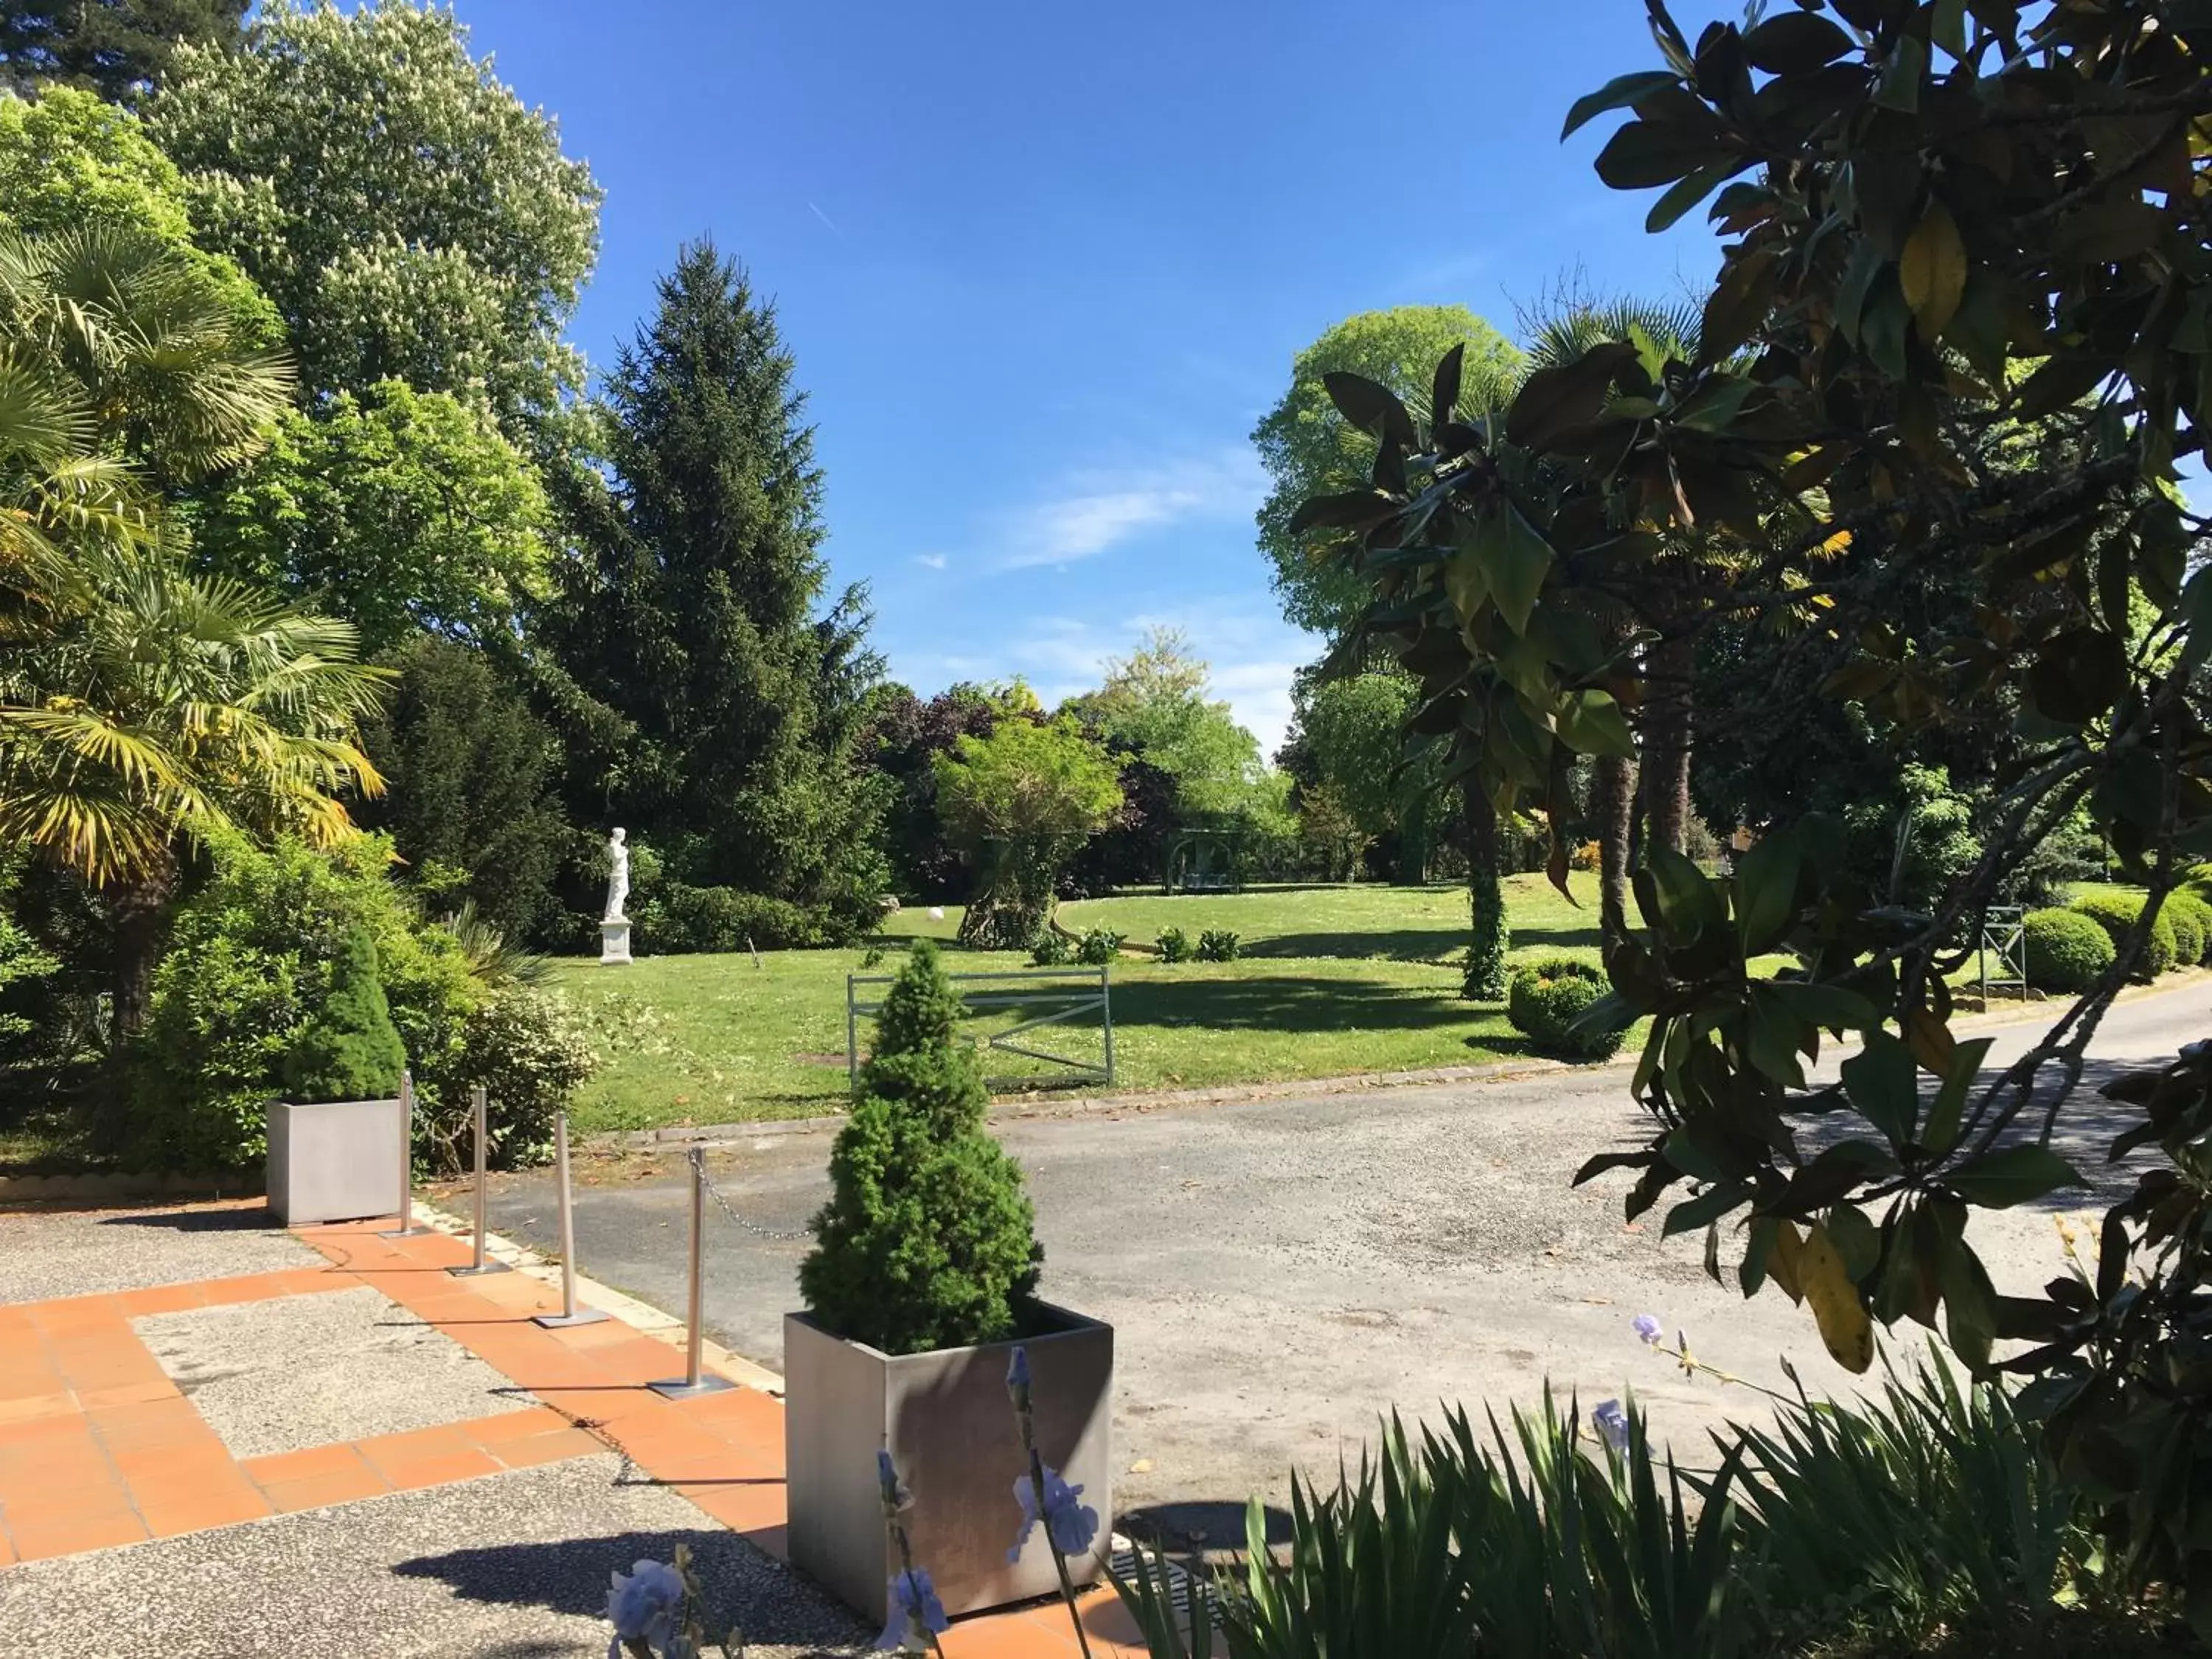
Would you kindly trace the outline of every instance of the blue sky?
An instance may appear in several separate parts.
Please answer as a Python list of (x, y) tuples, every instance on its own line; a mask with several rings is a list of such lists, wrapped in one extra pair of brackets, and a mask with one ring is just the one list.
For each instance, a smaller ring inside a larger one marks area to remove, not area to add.
[[(1293, 352), (1347, 313), (1404, 303), (1463, 302), (1511, 333), (1514, 307), (1578, 269), (1590, 288), (1668, 295), (1711, 276), (1714, 244), (1695, 220), (1658, 239), (1641, 230), (1650, 198), (1607, 192), (1589, 169), (1605, 126), (1556, 141), (1567, 105), (1615, 73), (1655, 63), (1639, 0), (1401, 4), (1384, 14), (1339, 3), (1135, 1), (1109, 9), (978, 1), (771, 6), (710, 0), (457, 0), (459, 15), (525, 100), (550, 110), (606, 191), (601, 260), (572, 332), (596, 364), (633, 330), (679, 241), (708, 233), (775, 299), (818, 429), (834, 581), (868, 580), (892, 672), (926, 694), (957, 679), (1024, 676), (1048, 700), (1085, 687), (1152, 623), (1183, 627), (1213, 665), (1216, 685), (1272, 751), (1287, 717), (1289, 675), (1316, 647), (1281, 621), (1251, 529), (1264, 486), (1247, 434), (1285, 387)], [(1692, 3), (1680, 15), (1693, 33), (1709, 9)]]

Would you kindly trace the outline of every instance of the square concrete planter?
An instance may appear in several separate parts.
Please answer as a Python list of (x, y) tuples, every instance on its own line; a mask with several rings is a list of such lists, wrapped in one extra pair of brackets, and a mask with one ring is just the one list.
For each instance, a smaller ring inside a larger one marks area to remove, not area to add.
[(272, 1102), (267, 1115), (267, 1197), (274, 1218), (285, 1225), (398, 1214), (403, 1206), (403, 1147), (408, 1127), (403, 1103), (397, 1098), (313, 1104)]
[[(1005, 1381), (1013, 1342), (894, 1357), (830, 1334), (802, 1313), (785, 1318), (787, 1478), (789, 1560), (872, 1622), (887, 1617), (887, 1583), (901, 1567), (883, 1520), (876, 1453), (888, 1448), (915, 1500), (903, 1517), (917, 1565), (928, 1569), (948, 1614), (956, 1615), (1058, 1592), (1057, 1576), (1041, 1528), (1015, 1565), (1006, 1559), (1022, 1516), (1013, 1486), (1027, 1471)], [(1047, 1464), (1084, 1489), (1080, 1502), (1098, 1510), (1102, 1550), (1112, 1524), (1112, 1327), (1048, 1304), (1037, 1304), (1054, 1328), (1028, 1339), (1039, 1451)], [(1093, 1581), (1099, 1569), (1091, 1559), (1069, 1563), (1079, 1584)]]

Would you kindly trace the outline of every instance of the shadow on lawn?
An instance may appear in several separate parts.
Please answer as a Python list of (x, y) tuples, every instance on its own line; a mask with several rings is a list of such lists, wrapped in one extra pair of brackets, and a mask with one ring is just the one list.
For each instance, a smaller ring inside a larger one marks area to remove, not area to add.
[(1461, 1002), (1447, 990), (1428, 986), (1405, 987), (1343, 978), (1305, 979), (1287, 975), (1232, 980), (1126, 981), (1113, 985), (1112, 1013), (1116, 1029), (1135, 1025), (1307, 1032), (1343, 1030), (1423, 1030), (1469, 1024), (1480, 1017), (1477, 1006)]
[[(629, 1573), (638, 1560), (670, 1561), (678, 1543), (689, 1545), (712, 1620), (734, 1621), (748, 1644), (806, 1652), (848, 1650), (867, 1635), (852, 1615), (730, 1532), (707, 1527), (658, 1532), (631, 1531), (558, 1540), (470, 1548), (401, 1561), (392, 1569), (397, 1577), (441, 1581), (458, 1597), (477, 1602), (549, 1608), (559, 1613), (603, 1620), (611, 1573)], [(534, 1659), (541, 1654), (573, 1652), (573, 1644), (550, 1645), (533, 1639), (482, 1649), (485, 1659)]]
[(1327, 957), (1364, 959), (1379, 957), (1401, 961), (1438, 961), (1465, 947), (1466, 930), (1438, 926), (1428, 928), (1364, 929), (1279, 935), (1251, 941), (1244, 946), (1243, 955), (1249, 958)]

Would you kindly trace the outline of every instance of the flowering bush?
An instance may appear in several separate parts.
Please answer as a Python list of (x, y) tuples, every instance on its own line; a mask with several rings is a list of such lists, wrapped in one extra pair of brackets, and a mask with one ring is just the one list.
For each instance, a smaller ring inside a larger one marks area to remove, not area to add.
[(1179, 963), (1190, 959), (1194, 950), (1187, 933), (1179, 927), (1169, 927), (1159, 932), (1156, 941), (1160, 962), (1166, 963)]
[(1224, 963), (1237, 960), (1241, 954), (1241, 939), (1235, 931), (1225, 929), (1207, 929), (1201, 932), (1195, 954), (1200, 961)]
[(1075, 954), (1077, 961), (1087, 965), (1107, 965), (1118, 959), (1125, 938), (1121, 933), (1105, 928), (1092, 928), (1085, 932), (1076, 946)]

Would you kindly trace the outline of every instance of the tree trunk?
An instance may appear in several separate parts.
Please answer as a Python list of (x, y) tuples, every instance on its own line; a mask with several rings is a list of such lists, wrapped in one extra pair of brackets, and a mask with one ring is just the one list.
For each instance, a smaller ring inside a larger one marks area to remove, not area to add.
[(113, 883), (102, 890), (102, 900), (112, 928), (114, 951), (112, 972), (112, 1024), (116, 1036), (128, 1038), (143, 1030), (148, 1015), (152, 980), (167, 931), (170, 902), (176, 886), (177, 867), (173, 857), (164, 854), (157, 867), (138, 877)]
[(1601, 946), (1608, 951), (1626, 938), (1630, 830), (1634, 787), (1633, 763), (1623, 757), (1599, 757), (1593, 763), (1590, 814), (1600, 851), (1600, 915)]
[(1465, 1000), (1491, 1002), (1503, 1000), (1507, 992), (1504, 961), (1510, 939), (1500, 878), (1497, 817), (1493, 804), (1477, 780), (1470, 776), (1463, 784), (1464, 813), (1470, 899), (1471, 936), (1462, 991)]
[(1693, 740), (1692, 675), (1695, 665), (1692, 642), (1686, 638), (1664, 641), (1652, 648), (1650, 665), (1656, 696), (1647, 706), (1642, 786), (1648, 822), (1648, 843), (1686, 854), (1688, 828), (1691, 817), (1690, 774)]

